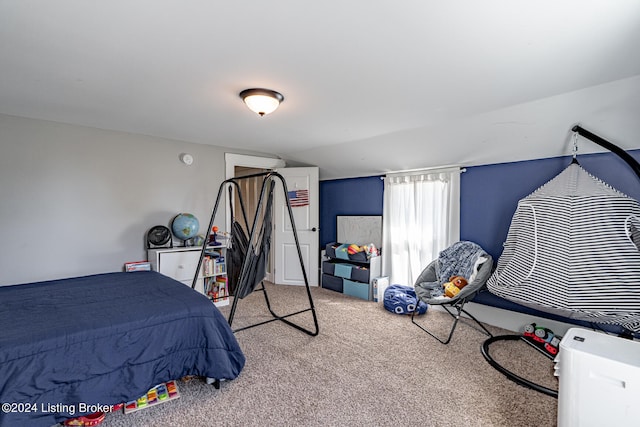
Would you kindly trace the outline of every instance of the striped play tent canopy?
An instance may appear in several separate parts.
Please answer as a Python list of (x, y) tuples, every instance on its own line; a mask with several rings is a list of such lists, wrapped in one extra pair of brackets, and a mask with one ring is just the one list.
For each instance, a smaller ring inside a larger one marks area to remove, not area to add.
[(640, 331), (640, 204), (587, 172), (577, 162), (573, 162), (554, 178), (519, 202), (495, 271), (486, 284), (493, 294), (525, 306), (572, 319), (618, 325), (635, 332)]

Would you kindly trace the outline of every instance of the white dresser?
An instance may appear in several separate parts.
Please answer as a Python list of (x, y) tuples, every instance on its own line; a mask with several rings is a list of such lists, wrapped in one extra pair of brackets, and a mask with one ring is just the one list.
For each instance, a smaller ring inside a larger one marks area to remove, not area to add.
[[(153, 270), (180, 281), (191, 288), (193, 279), (199, 260), (202, 248), (200, 247), (176, 247), (172, 248), (148, 249), (148, 259)], [(224, 272), (205, 276), (201, 267), (196, 285), (195, 290), (206, 295), (205, 288), (206, 279), (215, 276), (227, 276)], [(215, 301), (216, 306), (228, 305), (230, 301), (226, 298)], [(211, 248), (219, 250), (221, 248)]]

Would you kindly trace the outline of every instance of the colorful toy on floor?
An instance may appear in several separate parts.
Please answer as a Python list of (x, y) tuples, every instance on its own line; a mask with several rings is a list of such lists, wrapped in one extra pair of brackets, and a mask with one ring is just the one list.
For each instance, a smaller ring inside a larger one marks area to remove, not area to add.
[(126, 403), (124, 407), (124, 413), (130, 413), (172, 400), (180, 397), (176, 382), (174, 381), (168, 381), (170, 382), (160, 384), (152, 388), (144, 395), (137, 399)]
[(91, 426), (95, 426), (101, 423), (105, 419), (106, 413), (104, 412), (98, 412), (91, 414), (77, 417), (66, 420), (63, 423), (64, 426), (85, 426), (83, 427)]
[(523, 336), (526, 341), (544, 353), (554, 357), (558, 353), (560, 342), (562, 337), (555, 335), (552, 330), (544, 327), (538, 326), (534, 323), (532, 323), (525, 326)]
[[(88, 427), (95, 426), (101, 423), (105, 418), (107, 412), (97, 412), (91, 414), (72, 418), (65, 420), (62, 424), (65, 426), (79, 426)], [(110, 412), (115, 412), (120, 410), (124, 407), (124, 403), (119, 403), (121, 404), (111, 405)]]

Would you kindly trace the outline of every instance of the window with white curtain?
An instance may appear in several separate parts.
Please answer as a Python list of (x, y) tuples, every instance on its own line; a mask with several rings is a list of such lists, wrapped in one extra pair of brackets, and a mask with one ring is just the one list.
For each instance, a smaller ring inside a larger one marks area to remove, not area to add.
[(384, 178), (383, 241), (382, 259), (384, 276), (389, 276), (390, 283), (408, 285), (412, 286), (421, 272), (430, 262), (438, 257), (439, 252), (459, 240), (459, 223), (460, 219), (459, 204), (460, 194), (459, 190), (460, 168), (448, 168), (450, 169), (429, 170), (389, 174)]

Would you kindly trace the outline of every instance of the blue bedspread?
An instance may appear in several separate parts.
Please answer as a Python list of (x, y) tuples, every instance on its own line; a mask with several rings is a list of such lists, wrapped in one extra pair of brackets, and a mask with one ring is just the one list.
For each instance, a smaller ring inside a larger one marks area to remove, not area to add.
[(155, 272), (111, 273), (21, 285), (0, 287), (0, 403), (5, 404), (0, 412), (0, 426), (51, 426), (71, 416), (78, 416), (83, 405), (110, 405), (135, 399), (159, 383), (189, 375), (203, 376), (216, 379), (235, 379), (244, 366), (245, 358), (225, 318), (207, 298), (181, 283)]

